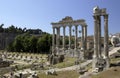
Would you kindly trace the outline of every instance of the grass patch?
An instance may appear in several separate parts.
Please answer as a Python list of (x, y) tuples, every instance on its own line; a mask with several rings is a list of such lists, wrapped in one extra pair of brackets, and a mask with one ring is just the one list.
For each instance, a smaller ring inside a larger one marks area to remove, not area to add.
[(38, 74), (39, 78), (78, 78), (79, 77), (79, 73), (78, 73), (75, 71), (63, 71), (61, 72), (57, 72), (57, 75), (47, 75), (44, 73), (42, 73)]
[(63, 68), (73, 66), (75, 63), (76, 58), (65, 58), (64, 62), (60, 63), (57, 64), (52, 67)]
[(21, 70), (26, 69), (31, 67), (30, 63), (29, 65), (17, 65), (15, 66), (16, 70)]
[(92, 78), (120, 78), (120, 67), (112, 67), (114, 68), (110, 68), (109, 70), (104, 71), (99, 74), (92, 76)]
[(120, 59), (120, 58), (112, 58), (111, 61), (111, 63), (114, 63), (119, 61)]

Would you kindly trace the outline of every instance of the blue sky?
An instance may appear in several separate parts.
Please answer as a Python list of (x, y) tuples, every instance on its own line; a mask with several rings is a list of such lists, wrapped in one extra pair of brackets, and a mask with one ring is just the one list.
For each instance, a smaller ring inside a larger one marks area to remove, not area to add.
[(52, 27), (50, 23), (53, 22), (57, 22), (66, 16), (70, 16), (74, 19), (85, 19), (88, 26), (88, 35), (93, 35), (94, 29), (94, 21), (92, 15), (93, 17), (93, 13), (92, 9), (97, 5), (101, 8), (107, 8), (107, 12), (109, 15), (109, 33), (118, 33), (120, 28), (119, 23), (120, 25), (120, 9), (119, 11), (120, 4), (120, 0), (0, 0), (0, 24), (4, 23), (6, 25), (3, 27), (9, 27), (7, 26), (14, 25), (22, 28), (26, 27), (27, 28), (37, 29), (37, 28), (41, 29), (46, 32), (52, 33)]

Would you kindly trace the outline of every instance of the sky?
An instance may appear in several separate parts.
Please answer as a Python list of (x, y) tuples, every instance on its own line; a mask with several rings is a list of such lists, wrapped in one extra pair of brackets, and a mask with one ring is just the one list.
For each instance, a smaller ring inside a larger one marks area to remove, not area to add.
[[(88, 26), (88, 35), (93, 35), (94, 33), (94, 26), (93, 13), (93, 9), (95, 6), (99, 6), (99, 8), (106, 8), (109, 15), (109, 20), (108, 18), (109, 26), (109, 34), (112, 33), (112, 34), (117, 33), (119, 33), (120, 25), (120, 9), (119, 11), (120, 4), (120, 0), (0, 0), (0, 24), (2, 24), (3, 23), (5, 28), (10, 26), (11, 25), (12, 25), (23, 28), (32, 29), (38, 29), (38, 28), (44, 31), (52, 34), (52, 27), (51, 22), (57, 22), (61, 20), (63, 18), (67, 16), (71, 16), (74, 20), (81, 19), (85, 19)], [(103, 29), (103, 23), (102, 25), (102, 31)], [(62, 32), (62, 29), (61, 30)]]

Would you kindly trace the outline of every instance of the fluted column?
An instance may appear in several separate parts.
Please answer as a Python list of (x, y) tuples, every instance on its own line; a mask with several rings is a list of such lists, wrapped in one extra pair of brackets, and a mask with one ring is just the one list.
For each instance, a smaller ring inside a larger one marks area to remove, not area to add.
[(58, 47), (60, 47), (60, 26), (58, 29)]
[(88, 25), (84, 26), (84, 48), (86, 51), (87, 47), (87, 26)]
[(97, 20), (99, 21), (97, 22), (98, 28), (98, 55), (100, 59), (102, 57), (101, 52), (101, 17), (99, 15)]
[(71, 27), (73, 26), (69, 26), (69, 49), (71, 49)]
[(104, 57), (106, 61), (106, 68), (109, 68), (110, 64), (109, 61), (109, 57), (108, 44), (108, 14), (104, 15), (104, 49), (105, 55), (104, 53), (105, 57)]
[(84, 34), (83, 39), (83, 48), (82, 46), (83, 54), (83, 59), (87, 58), (86, 57), (85, 53), (86, 55), (87, 45), (87, 25), (83, 26), (83, 32), (84, 30), (83, 36)]
[(63, 51), (65, 48), (65, 25), (63, 28)]
[(82, 29), (81, 27), (82, 31), (81, 42), (81, 46), (82, 44), (81, 48), (83, 51), (84, 46), (84, 29), (82, 25)]
[(76, 25), (75, 28), (75, 49), (77, 49), (77, 45), (78, 41), (77, 36), (78, 38), (78, 25)]
[(98, 25), (97, 27), (98, 23), (97, 25), (98, 19), (97, 21), (98, 16), (94, 16), (94, 56), (97, 57), (98, 57)]
[(56, 42), (56, 46), (58, 49), (60, 42), (60, 27), (58, 27), (57, 30), (57, 35)]
[(109, 56), (108, 51), (108, 15), (105, 15), (104, 18), (104, 48), (105, 56), (108, 57)]
[(97, 21), (97, 16), (93, 16), (94, 20), (94, 48), (93, 61), (93, 70), (97, 67), (98, 55), (98, 45), (97, 47), (98, 43), (98, 37), (97, 39), (98, 35), (98, 30), (97, 23), (98, 19)]
[(52, 44), (54, 50), (55, 47), (55, 28), (53, 26), (53, 31), (52, 40)]

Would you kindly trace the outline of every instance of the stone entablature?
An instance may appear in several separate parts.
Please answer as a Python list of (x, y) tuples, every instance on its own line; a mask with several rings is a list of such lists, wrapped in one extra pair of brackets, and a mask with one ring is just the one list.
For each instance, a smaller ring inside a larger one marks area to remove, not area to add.
[(103, 8), (101, 9), (97, 6), (93, 8), (93, 14), (96, 16), (103, 16), (107, 14), (106, 12), (106, 8)]
[(52, 24), (52, 27), (57, 27), (55, 28), (61, 27), (72, 26), (76, 26), (81, 25), (82, 26), (86, 26), (88, 24), (86, 24), (84, 19), (75, 20), (71, 19), (73, 18), (68, 16), (64, 18), (60, 21), (58, 22), (54, 22), (50, 23)]

